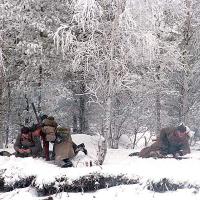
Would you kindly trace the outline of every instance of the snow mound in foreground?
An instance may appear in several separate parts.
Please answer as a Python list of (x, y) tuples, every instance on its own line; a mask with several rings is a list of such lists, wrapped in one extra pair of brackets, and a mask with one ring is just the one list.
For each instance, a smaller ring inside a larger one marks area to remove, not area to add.
[(133, 179), (139, 178), (141, 184), (151, 181), (157, 182), (163, 179), (168, 179), (175, 183), (187, 183), (193, 185), (200, 185), (200, 177), (198, 174), (200, 163), (200, 152), (198, 151), (192, 154), (188, 155), (188, 159), (181, 160), (169, 159), (158, 159), (156, 160), (151, 158), (145, 159), (134, 157), (129, 157), (128, 155), (131, 151), (124, 150), (120, 149), (121, 150), (109, 150), (107, 157), (105, 161), (105, 164), (101, 166), (85, 167), (78, 168), (74, 167), (70, 168), (61, 168), (57, 166), (51, 162), (47, 162), (42, 159), (24, 158), (15, 158), (14, 156), (8, 157), (0, 157), (0, 174), (4, 179), (5, 183), (9, 185), (13, 185), (17, 181), (21, 179), (25, 179), (28, 177), (35, 177), (35, 185), (43, 187), (42, 186), (46, 184), (50, 184), (55, 182), (65, 176), (69, 182), (79, 179), (84, 176), (92, 174), (100, 174), (104, 176), (113, 176), (124, 175), (128, 178)]

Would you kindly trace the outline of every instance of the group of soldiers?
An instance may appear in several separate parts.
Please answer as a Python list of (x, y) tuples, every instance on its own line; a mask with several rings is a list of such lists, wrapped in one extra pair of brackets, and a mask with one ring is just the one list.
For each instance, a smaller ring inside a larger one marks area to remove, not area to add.
[(190, 146), (189, 142), (190, 138), (194, 135), (194, 132), (189, 129), (188, 127), (183, 124), (178, 125), (180, 126), (174, 127), (169, 127), (161, 129), (160, 133), (157, 138), (156, 140), (151, 146), (143, 148), (140, 152), (136, 152), (129, 155), (130, 156), (138, 156), (143, 158), (147, 158), (151, 157), (160, 158), (166, 157), (168, 154), (172, 154), (174, 158), (178, 158), (187, 154), (191, 152), (190, 150)]
[[(23, 127), (16, 140), (14, 145), (15, 153), (15, 157), (30, 157), (28, 156), (37, 157), (45, 157), (46, 161), (52, 160), (63, 161), (64, 163), (61, 167), (72, 167), (73, 165), (70, 159), (74, 157), (80, 151), (87, 155), (87, 151), (84, 144), (76, 145), (72, 140), (69, 128), (59, 128), (53, 117), (49, 117), (46, 115), (41, 116), (41, 123), (37, 124), (32, 127)], [(184, 155), (190, 153), (190, 148), (189, 141), (194, 133), (188, 127), (183, 124), (176, 127), (170, 127), (161, 129), (160, 133), (157, 138), (155, 142), (150, 146), (144, 148), (139, 152), (134, 152), (128, 156), (138, 156), (144, 158), (154, 157), (155, 158), (161, 158), (165, 157), (169, 154), (172, 154), (174, 158), (177, 158)], [(53, 144), (53, 151), (50, 157), (49, 144), (51, 141)], [(42, 140), (43, 145), (40, 144)]]
[[(76, 145), (72, 140), (70, 132), (70, 128), (64, 128), (58, 127), (58, 125), (54, 119), (54, 117), (45, 115), (41, 116), (41, 121), (42, 122), (31, 127), (25, 127), (21, 128), (21, 132), (18, 135), (14, 145), (15, 153), (15, 157), (30, 157), (28, 156), (37, 157), (41, 157), (41, 156), (45, 157), (46, 161), (52, 160), (63, 161), (64, 163), (61, 167), (72, 167), (73, 165), (70, 159), (74, 157), (79, 151), (83, 151), (87, 155), (87, 151), (84, 144)], [(53, 143), (53, 151), (50, 157), (49, 144), (50, 142)], [(42, 149), (41, 140), (43, 144), (43, 148)]]

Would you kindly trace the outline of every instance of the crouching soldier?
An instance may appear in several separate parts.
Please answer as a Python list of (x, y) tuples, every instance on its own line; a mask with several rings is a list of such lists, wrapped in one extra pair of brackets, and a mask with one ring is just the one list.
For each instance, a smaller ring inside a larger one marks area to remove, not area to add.
[(57, 128), (57, 133), (55, 142), (54, 147), (55, 160), (58, 161), (64, 161), (65, 164), (62, 166), (63, 168), (68, 167), (72, 167), (73, 165), (70, 159), (74, 157), (79, 151), (83, 151), (86, 156), (87, 154), (87, 149), (86, 151), (85, 146), (83, 143), (79, 145), (76, 145), (72, 140), (71, 134), (70, 132), (70, 128)]
[(186, 154), (190, 153), (190, 151), (189, 140), (192, 135), (192, 131), (187, 127), (182, 124), (177, 127), (170, 127), (161, 129), (160, 135), (158, 137), (156, 141), (150, 146), (143, 149), (138, 153), (139, 157), (146, 158), (152, 157), (156, 157), (161, 158), (169, 154), (173, 154), (173, 157), (177, 158), (180, 156), (186, 155)]
[(28, 156), (36, 157), (40, 157), (42, 152), (42, 148), (40, 140), (38, 137), (34, 137), (30, 131), (28, 127), (24, 127), (21, 129), (21, 133), (18, 135), (14, 145), (14, 148), (16, 152), (15, 155), (17, 157), (30, 157)]

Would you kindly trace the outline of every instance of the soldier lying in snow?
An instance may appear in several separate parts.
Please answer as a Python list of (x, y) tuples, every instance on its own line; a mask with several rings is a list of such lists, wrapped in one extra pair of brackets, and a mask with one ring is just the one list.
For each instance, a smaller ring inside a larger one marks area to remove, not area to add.
[(161, 158), (169, 154), (171, 154), (176, 158), (187, 154), (190, 153), (189, 139), (192, 135), (192, 131), (187, 127), (182, 124), (180, 126), (176, 127), (170, 127), (161, 129), (160, 135), (158, 136), (157, 141), (152, 144), (151, 146), (143, 148), (140, 152), (130, 154), (130, 156), (134, 156), (137, 155), (140, 157), (145, 158), (154, 157)]

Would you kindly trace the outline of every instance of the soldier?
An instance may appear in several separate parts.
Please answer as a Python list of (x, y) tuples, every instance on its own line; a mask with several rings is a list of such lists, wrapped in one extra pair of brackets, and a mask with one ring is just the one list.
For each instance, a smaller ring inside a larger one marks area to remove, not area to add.
[(52, 116), (43, 115), (41, 118), (42, 123), (41, 124), (36, 126), (37, 127), (35, 131), (33, 131), (33, 135), (36, 136), (40, 137), (40, 135), (43, 142), (44, 153), (45, 155), (46, 161), (50, 161), (49, 148), (49, 142), (50, 142), (54, 143), (52, 159), (61, 160), (65, 161), (65, 167), (71, 167), (72, 165), (71, 161), (69, 159), (76, 155), (79, 151), (83, 151), (87, 155), (87, 151), (84, 144), (76, 145), (72, 140), (69, 128), (61, 128), (57, 129), (57, 124), (55, 120)]
[(54, 144), (54, 148), (55, 160), (59, 161), (63, 161), (65, 164), (62, 166), (63, 168), (68, 167), (72, 167), (73, 165), (70, 159), (74, 157), (79, 151), (83, 151), (85, 155), (87, 155), (87, 151), (85, 148), (84, 142), (83, 144), (77, 145), (73, 142), (71, 137), (70, 128), (61, 128), (61, 127), (57, 129), (57, 137)]
[(30, 157), (28, 156), (36, 157), (40, 157), (42, 152), (42, 149), (40, 139), (38, 137), (34, 137), (30, 131), (31, 130), (27, 127), (23, 127), (21, 130), (21, 133), (18, 135), (14, 145), (14, 148), (16, 152), (15, 155), (17, 157)]
[[(190, 153), (189, 139), (192, 135), (193, 132), (186, 126), (182, 124), (177, 127), (170, 127), (161, 129), (160, 135), (158, 137), (156, 142), (155, 142), (150, 146), (143, 149), (138, 153), (139, 157), (146, 158), (153, 157), (157, 157), (161, 158), (169, 154), (171, 154), (176, 158), (187, 154)], [(137, 155), (133, 153), (132, 155)]]
[(33, 128), (33, 132), (32, 134), (37, 137), (41, 137), (43, 144), (44, 154), (46, 161), (48, 161), (50, 160), (49, 149), (49, 142), (54, 142), (56, 138), (56, 132), (57, 124), (54, 119), (55, 118), (50, 116), (48, 117), (47, 115), (43, 115), (39, 118), (41, 119), (41, 123), (36, 125), (35, 124)]

